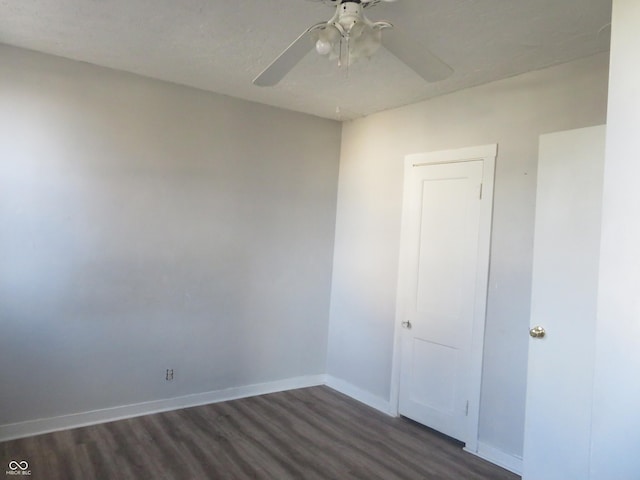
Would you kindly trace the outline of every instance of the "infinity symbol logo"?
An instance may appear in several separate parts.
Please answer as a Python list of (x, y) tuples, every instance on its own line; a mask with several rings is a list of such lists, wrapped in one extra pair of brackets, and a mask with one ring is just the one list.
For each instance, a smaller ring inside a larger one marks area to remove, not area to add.
[(8, 463), (8, 468), (15, 471), (18, 470), (27, 470), (29, 466), (28, 462), (26, 461), (16, 462), (18, 461), (12, 461)]

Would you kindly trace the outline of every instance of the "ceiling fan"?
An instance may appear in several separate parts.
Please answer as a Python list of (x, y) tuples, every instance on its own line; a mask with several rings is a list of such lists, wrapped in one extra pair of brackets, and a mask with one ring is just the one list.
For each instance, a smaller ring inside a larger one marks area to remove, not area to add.
[[(453, 69), (431, 52), (423, 48), (416, 48), (416, 43), (409, 38), (394, 30), (391, 23), (384, 21), (372, 22), (365, 15), (363, 10), (383, 2), (393, 2), (397, 0), (324, 0), (324, 2), (336, 6), (336, 12), (330, 20), (316, 24), (306, 30), (288, 47), (261, 73), (252, 81), (255, 86), (275, 86), (313, 48), (314, 42), (316, 52), (333, 60), (337, 59), (339, 65), (349, 65), (361, 58), (370, 58), (381, 44), (389, 51), (427, 81), (434, 82), (448, 77), (453, 73)], [(382, 42), (382, 30), (390, 30), (384, 34), (384, 42)]]

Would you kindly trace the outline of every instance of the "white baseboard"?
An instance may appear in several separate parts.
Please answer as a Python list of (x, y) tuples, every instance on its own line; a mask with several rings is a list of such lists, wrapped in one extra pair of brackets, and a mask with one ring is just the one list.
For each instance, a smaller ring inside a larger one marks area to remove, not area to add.
[(326, 375), (326, 385), (333, 389), (386, 414), (392, 416), (396, 416), (392, 412), (390, 402), (367, 391), (361, 389), (348, 382), (330, 375)]
[(0, 442), (61, 430), (86, 426), (172, 410), (214, 403), (282, 391), (326, 384), (326, 374), (319, 375), (305, 376), (265, 383), (238, 387), (140, 403), (55, 417), (39, 419), (4, 425), (0, 425)]
[(522, 475), (522, 458), (511, 454), (506, 453), (496, 448), (481, 442), (478, 442), (478, 450), (476, 451), (469, 450), (465, 448), (466, 451), (481, 458), (508, 470), (518, 475)]

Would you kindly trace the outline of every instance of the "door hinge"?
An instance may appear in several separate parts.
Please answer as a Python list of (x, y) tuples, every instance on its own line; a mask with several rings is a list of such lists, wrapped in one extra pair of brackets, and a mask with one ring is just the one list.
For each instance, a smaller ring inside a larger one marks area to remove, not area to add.
[(482, 199), (483, 197), (483, 185), (481, 182), (480, 187), (479, 199)]
[(469, 401), (466, 401), (465, 414), (465, 416), (468, 416), (469, 412)]

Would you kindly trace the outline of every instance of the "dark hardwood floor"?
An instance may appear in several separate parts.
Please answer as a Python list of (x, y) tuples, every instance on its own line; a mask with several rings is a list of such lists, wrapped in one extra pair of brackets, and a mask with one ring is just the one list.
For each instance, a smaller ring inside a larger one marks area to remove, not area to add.
[(106, 479), (110, 480), (203, 479), (363, 479), (514, 480), (520, 477), (462, 451), (461, 445), (407, 419), (389, 417), (326, 387), (313, 387), (157, 414), (0, 443), (0, 455), (6, 471), (10, 461), (28, 461), (33, 480)]

